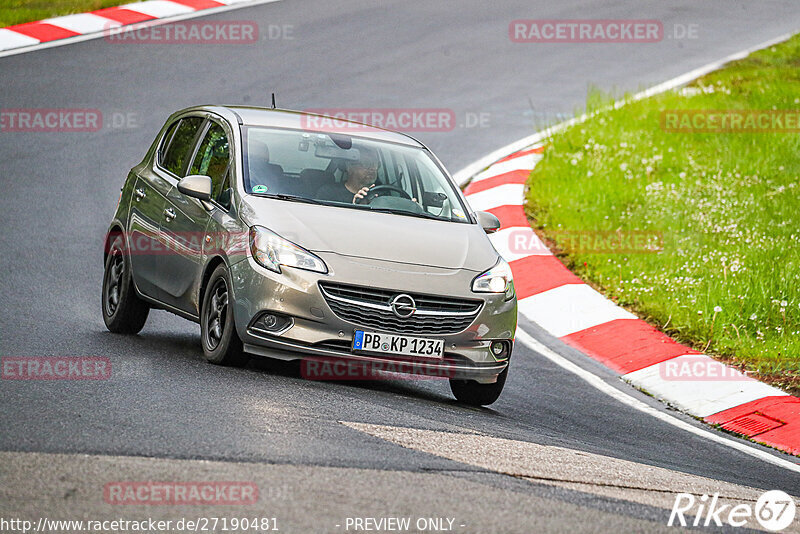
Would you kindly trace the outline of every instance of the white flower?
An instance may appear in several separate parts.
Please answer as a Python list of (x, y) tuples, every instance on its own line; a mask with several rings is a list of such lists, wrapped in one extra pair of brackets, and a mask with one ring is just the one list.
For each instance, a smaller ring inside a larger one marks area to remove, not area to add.
[(782, 300), (780, 303), (781, 307), (785, 308), (788, 304), (786, 300)]
[(686, 178), (686, 174), (685, 172), (681, 172), (679, 175), (680, 178), (682, 179)]
[(721, 312), (722, 310), (723, 309), (719, 306), (715, 306), (714, 308), (714, 312), (717, 313)]
[(627, 170), (628, 166), (628, 164), (626, 163), (621, 163), (619, 167), (621, 168), (619, 169), (623, 171)]
[(754, 312), (750, 317), (749, 319), (752, 320), (756, 320), (757, 318), (757, 316)]

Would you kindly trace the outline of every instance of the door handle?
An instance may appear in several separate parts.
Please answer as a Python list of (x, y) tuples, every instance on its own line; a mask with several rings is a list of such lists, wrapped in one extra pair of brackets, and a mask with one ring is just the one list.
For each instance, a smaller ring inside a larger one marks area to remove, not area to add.
[(168, 208), (164, 210), (164, 214), (167, 221), (168, 223), (176, 217), (176, 215), (175, 211), (172, 208)]
[(140, 201), (146, 197), (146, 194), (143, 188), (138, 188), (134, 190), (134, 194), (136, 198), (137, 201)]

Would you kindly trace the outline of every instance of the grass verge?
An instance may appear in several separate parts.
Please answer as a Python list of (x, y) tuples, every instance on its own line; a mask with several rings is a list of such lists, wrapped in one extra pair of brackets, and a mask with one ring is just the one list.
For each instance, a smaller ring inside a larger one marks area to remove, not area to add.
[[(534, 226), (575, 273), (619, 303), (680, 341), (715, 356), (792, 393), (800, 393), (800, 130), (793, 118), (800, 116), (800, 35), (757, 53), (701, 78), (689, 86), (593, 115), (590, 119), (553, 136), (544, 157), (531, 174), (526, 207)], [(737, 128), (724, 129), (723, 117), (743, 120)], [(723, 127), (698, 133), (698, 126), (709, 127), (713, 119)], [(719, 110), (739, 110), (734, 115)], [(594, 95), (591, 100), (609, 102)]]
[(69, 14), (86, 12), (123, 4), (130, 1), (110, 0), (0, 0), (0, 27), (2, 27), (40, 20), (46, 18)]

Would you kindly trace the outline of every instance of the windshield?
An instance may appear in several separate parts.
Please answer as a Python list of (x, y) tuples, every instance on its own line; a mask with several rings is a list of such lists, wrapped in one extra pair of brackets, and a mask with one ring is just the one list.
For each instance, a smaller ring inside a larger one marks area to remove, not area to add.
[(437, 164), (424, 149), (371, 140), (343, 134), (242, 126), (244, 149), (244, 167), (245, 189), (248, 194), (312, 202), (358, 209), (372, 210), (465, 223), (469, 222), (463, 205), (456, 191)]

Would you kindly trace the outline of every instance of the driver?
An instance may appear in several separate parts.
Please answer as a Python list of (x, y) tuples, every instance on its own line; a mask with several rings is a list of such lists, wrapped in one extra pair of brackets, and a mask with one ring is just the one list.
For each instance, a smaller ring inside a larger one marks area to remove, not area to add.
[(346, 166), (346, 177), (342, 182), (326, 184), (317, 192), (318, 199), (347, 203), (355, 203), (366, 196), (370, 188), (375, 185), (379, 163), (378, 151), (368, 147), (359, 147), (360, 159), (356, 161), (347, 161)]

